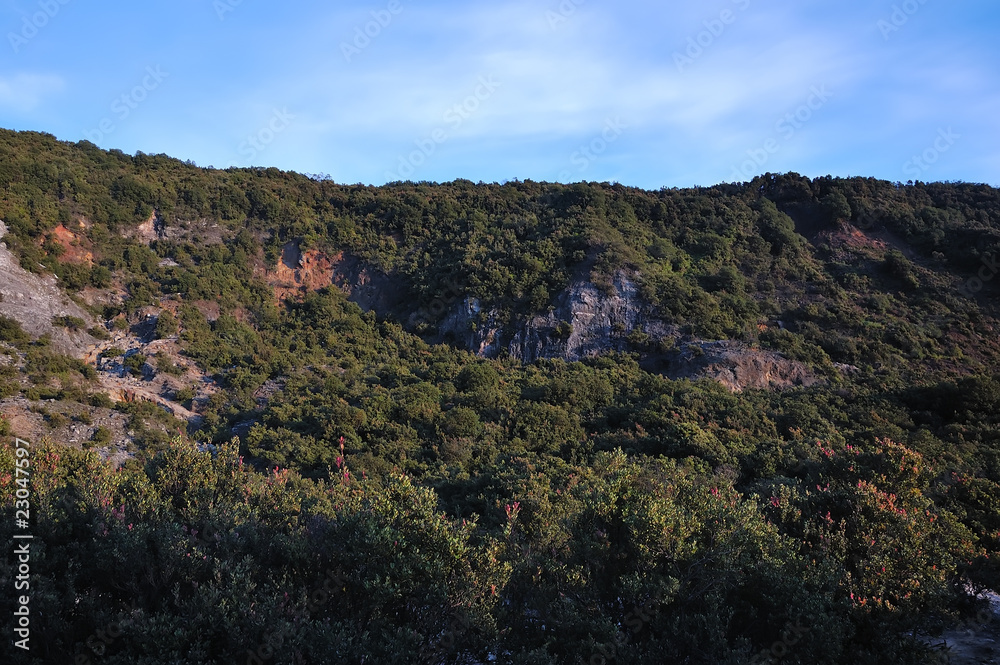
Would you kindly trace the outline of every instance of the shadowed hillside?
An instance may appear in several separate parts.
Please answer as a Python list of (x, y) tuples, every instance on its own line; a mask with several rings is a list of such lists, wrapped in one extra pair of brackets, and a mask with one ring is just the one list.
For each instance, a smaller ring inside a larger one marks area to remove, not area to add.
[[(206, 170), (165, 156), (128, 155), (38, 134), (0, 131), (0, 205), (7, 279), (0, 307), (0, 474), (5, 538), (12, 535), (17, 484), (15, 435), (32, 441), (32, 627), (46, 642), (17, 663), (426, 663), (758, 663), (766, 652), (786, 663), (937, 662), (939, 644), (960, 634), (968, 658), (997, 635), (987, 599), (1000, 587), (1000, 333), (997, 304), (1000, 192), (984, 185), (765, 175), (739, 185), (648, 191), (607, 183), (395, 183), (381, 187), (340, 184), (271, 169)], [(91, 637), (110, 625), (118, 635), (95, 651)]]

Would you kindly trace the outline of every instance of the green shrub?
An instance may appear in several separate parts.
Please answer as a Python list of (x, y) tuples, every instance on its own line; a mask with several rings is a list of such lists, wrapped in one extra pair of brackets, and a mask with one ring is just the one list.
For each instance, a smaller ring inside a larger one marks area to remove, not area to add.
[(155, 330), (155, 334), (158, 339), (165, 339), (177, 334), (179, 325), (176, 317), (168, 310), (164, 310), (158, 315)]
[(169, 355), (162, 351), (158, 351), (155, 357), (156, 361), (156, 367), (157, 371), (176, 376), (181, 376), (185, 373), (185, 369), (181, 366), (173, 362)]
[(24, 331), (19, 322), (6, 316), (0, 315), (0, 342), (5, 342), (21, 348), (31, 340), (30, 336)]
[(110, 270), (104, 266), (100, 265), (94, 265), (91, 269), (89, 278), (91, 285), (97, 288), (105, 288), (111, 285), (112, 278), (112, 274)]
[(147, 357), (140, 353), (134, 353), (124, 358), (123, 366), (134, 376), (140, 378), (144, 376), (146, 361), (147, 363)]
[(178, 389), (174, 393), (174, 401), (183, 404), (188, 404), (194, 399), (195, 395), (194, 389), (190, 387), (183, 387)]
[(112, 440), (112, 433), (110, 429), (103, 426), (99, 426), (94, 431), (90, 440), (94, 445), (103, 447), (109, 445)]
[(93, 337), (99, 340), (104, 341), (110, 340), (111, 336), (105, 328), (101, 326), (95, 326), (88, 329), (88, 333)]
[(49, 427), (53, 429), (65, 426), (71, 421), (63, 414), (56, 412), (49, 415), (46, 420)]
[(88, 397), (87, 402), (92, 406), (100, 408), (114, 408), (115, 404), (114, 401), (105, 393), (100, 392), (96, 393), (91, 393)]
[(54, 317), (52, 321), (53, 325), (66, 328), (72, 331), (78, 331), (86, 327), (86, 322), (84, 319), (74, 316), (66, 315), (62, 316)]

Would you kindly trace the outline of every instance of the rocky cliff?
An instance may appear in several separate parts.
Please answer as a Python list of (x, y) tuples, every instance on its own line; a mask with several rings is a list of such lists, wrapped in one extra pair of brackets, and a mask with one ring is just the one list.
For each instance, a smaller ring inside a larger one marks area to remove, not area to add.
[(657, 315), (656, 309), (641, 299), (634, 278), (622, 271), (615, 275), (610, 293), (603, 292), (593, 283), (584, 279), (575, 280), (561, 293), (548, 313), (506, 321), (494, 310), (485, 310), (476, 298), (466, 297), (453, 303), (437, 326), (437, 341), (456, 343), (484, 357), (495, 357), (504, 353), (529, 363), (541, 358), (557, 358), (573, 361), (614, 351), (636, 351), (647, 368), (665, 373), (673, 378), (712, 378), (735, 392), (748, 388), (776, 389), (815, 385), (819, 380), (809, 368), (778, 353), (757, 349), (736, 340), (707, 341), (683, 335), (677, 327), (663, 322)]
[(476, 298), (465, 298), (453, 305), (437, 326), (441, 339), (459, 343), (485, 357), (494, 357), (503, 352), (527, 362), (542, 358), (559, 358), (575, 360), (612, 351), (625, 351), (633, 347), (636, 333), (648, 335), (652, 339), (676, 337), (679, 331), (658, 321), (651, 308), (640, 301), (634, 281), (622, 271), (614, 279), (612, 293), (603, 293), (592, 282), (581, 280), (571, 283), (558, 297), (548, 313), (525, 317), (512, 321), (504, 321), (495, 310), (484, 310)]
[[(24, 330), (34, 337), (50, 335), (53, 347), (66, 354), (78, 357), (97, 341), (82, 330), (71, 330), (65, 327), (55, 325), (54, 321), (60, 317), (73, 317), (84, 321), (84, 328), (96, 325), (93, 317), (84, 309), (69, 299), (59, 287), (56, 278), (50, 275), (44, 276), (34, 274), (22, 268), (17, 258), (8, 248), (6, 243), (0, 242), (0, 314), (17, 320)], [(0, 240), (7, 234), (7, 226), (0, 221)]]
[(609, 352), (638, 352), (645, 368), (677, 378), (712, 378), (735, 392), (748, 388), (777, 389), (815, 384), (819, 381), (810, 369), (777, 353), (757, 349), (733, 340), (707, 341), (684, 335), (677, 326), (664, 323), (655, 308), (641, 298), (634, 276), (622, 270), (615, 274), (610, 289), (602, 290), (581, 272), (556, 298), (548, 312), (511, 318), (467, 295), (464, 289), (456, 285), (426, 307), (416, 311), (406, 296), (408, 291), (399, 275), (388, 275), (343, 252), (329, 256), (315, 250), (300, 251), (296, 242), (287, 243), (276, 268), (261, 271), (280, 299), (335, 285), (364, 309), (403, 322), (433, 342), (453, 344), (468, 349), (482, 357), (494, 358), (504, 354), (527, 363), (546, 357), (575, 361)]

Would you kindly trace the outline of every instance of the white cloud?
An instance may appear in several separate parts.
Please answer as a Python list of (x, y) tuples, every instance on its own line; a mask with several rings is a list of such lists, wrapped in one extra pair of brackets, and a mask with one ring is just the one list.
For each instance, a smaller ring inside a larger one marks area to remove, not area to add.
[[(418, 174), (454, 176), (490, 170), (523, 176), (562, 170), (577, 144), (597, 136), (608, 119), (622, 118), (629, 132), (583, 174), (599, 178), (621, 172), (627, 181), (664, 182), (724, 176), (770, 139), (780, 138), (781, 149), (761, 170), (777, 167), (827, 173), (840, 164), (857, 164), (860, 172), (885, 160), (881, 155), (907, 155), (912, 137), (950, 123), (982, 136), (976, 144), (983, 152), (992, 136), (981, 119), (996, 116), (997, 101), (987, 93), (996, 76), (950, 42), (928, 47), (914, 30), (887, 44), (871, 29), (875, 19), (860, 11), (838, 12), (816, 3), (779, 8), (721, 0), (704, 5), (669, 3), (663, 6), (629, 0), (612, 8), (592, 0), (514, 1), (491, 5), (409, 4), (347, 61), (340, 43), (353, 38), (355, 27), (373, 21), (370, 11), (385, 4), (334, 9), (310, 21), (294, 64), (266, 69), (201, 105), (223, 145), (236, 145), (278, 106), (297, 115), (295, 125), (266, 154), (266, 160), (296, 164), (296, 156), (327, 170), (377, 177), (436, 129), (445, 127), (449, 139)], [(727, 8), (738, 17), (680, 72), (673, 57)], [(447, 124), (444, 113), (476, 91), (480, 75), (495, 78), (502, 85), (458, 128)], [(791, 137), (778, 134), (777, 123), (809, 100), (814, 87), (828, 90), (833, 96)], [(550, 24), (547, 12), (573, 8), (562, 20)]]
[(0, 76), (0, 107), (11, 109), (18, 112), (30, 112), (39, 106), (47, 96), (60, 91), (65, 87), (65, 82), (60, 76), (20, 73), (12, 76)]

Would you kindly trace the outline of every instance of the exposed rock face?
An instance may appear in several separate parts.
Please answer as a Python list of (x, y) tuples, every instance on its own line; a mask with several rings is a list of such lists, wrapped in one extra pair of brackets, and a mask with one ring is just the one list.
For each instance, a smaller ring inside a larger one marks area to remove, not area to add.
[[(819, 380), (806, 366), (774, 352), (755, 349), (741, 342), (731, 340), (710, 342), (682, 336), (678, 328), (658, 320), (654, 308), (640, 300), (635, 282), (622, 271), (615, 276), (612, 294), (603, 293), (590, 281), (575, 281), (562, 293), (550, 313), (512, 322), (502, 321), (495, 311), (483, 311), (477, 299), (466, 298), (455, 304), (438, 326), (440, 340), (462, 344), (482, 357), (495, 357), (505, 351), (511, 356), (530, 363), (540, 358), (559, 358), (572, 361), (612, 351), (639, 350), (648, 369), (662, 372), (673, 378), (712, 378), (735, 392), (748, 388), (777, 389), (817, 384)], [(649, 348), (661, 347), (664, 340), (675, 350), (648, 352)]]
[(561, 358), (573, 361), (611, 351), (623, 351), (632, 347), (627, 335), (638, 330), (655, 339), (678, 336), (677, 328), (664, 324), (655, 317), (652, 309), (640, 301), (634, 281), (621, 271), (615, 276), (613, 294), (604, 294), (590, 281), (575, 281), (561, 294), (551, 312), (511, 323), (500, 321), (495, 311), (483, 312), (476, 298), (468, 298), (456, 305), (438, 327), (442, 337), (463, 343), (481, 356), (494, 357), (505, 350), (512, 356), (529, 363), (539, 358)]
[(796, 386), (813, 386), (821, 381), (803, 364), (786, 358), (778, 353), (755, 349), (736, 341), (685, 343), (678, 351), (669, 357), (667, 373), (673, 378), (712, 378), (736, 393), (746, 388), (781, 389)]
[(93, 254), (87, 247), (86, 241), (62, 224), (60, 224), (51, 232), (50, 237), (62, 247), (63, 253), (60, 257), (61, 261), (71, 263), (93, 265)]
[(382, 315), (400, 312), (407, 304), (406, 289), (402, 288), (389, 276), (354, 256), (341, 252), (335, 258), (333, 265), (333, 283), (346, 292), (350, 300), (356, 303), (364, 310), (370, 310)]
[[(232, 237), (231, 231), (212, 219), (204, 218), (181, 220), (173, 219), (168, 223), (158, 210), (154, 210), (145, 221), (126, 231), (125, 235), (147, 245), (158, 240), (187, 240), (202, 245), (220, 244)], [(91, 224), (87, 219), (79, 218), (79, 223), (86, 228)]]
[(289, 297), (300, 296), (307, 292), (321, 289), (330, 286), (333, 282), (333, 264), (336, 259), (312, 250), (302, 251), (297, 242), (288, 242), (283, 246), (281, 256), (274, 270), (266, 272), (266, 277), (279, 301)]
[[(26, 332), (35, 337), (51, 334), (53, 347), (62, 352), (79, 358), (97, 341), (85, 332), (73, 332), (53, 324), (55, 317), (72, 316), (84, 320), (88, 328), (95, 324), (92, 316), (81, 307), (69, 299), (59, 288), (55, 276), (41, 276), (25, 271), (4, 243), (0, 242), (0, 313), (18, 321)], [(8, 228), (0, 221), (0, 239), (6, 234)]]
[(147, 245), (152, 242), (166, 237), (164, 221), (160, 218), (158, 212), (154, 211), (147, 220), (138, 226), (134, 232), (133, 235), (137, 240)]
[(280, 260), (273, 270), (265, 270), (262, 265), (258, 271), (274, 289), (278, 301), (291, 297), (300, 297), (306, 293), (336, 285), (344, 291), (350, 299), (366, 310), (372, 310), (382, 315), (397, 311), (403, 300), (401, 292), (389, 277), (377, 270), (366, 265), (356, 257), (341, 252), (331, 255), (315, 250), (301, 250), (297, 242), (291, 241), (283, 246)]
[(528, 363), (541, 358), (560, 358), (570, 362), (614, 351), (640, 351), (643, 367), (676, 378), (713, 378), (734, 392), (748, 388), (776, 389), (814, 385), (819, 381), (808, 368), (777, 353), (759, 350), (737, 341), (710, 342), (683, 336), (677, 327), (662, 322), (654, 307), (642, 300), (633, 277), (622, 270), (614, 276), (610, 294), (581, 276), (561, 293), (548, 313), (509, 320), (494, 309), (484, 309), (478, 299), (464, 295), (464, 289), (454, 287), (422, 311), (414, 311), (397, 280), (344, 253), (329, 256), (314, 250), (301, 252), (296, 242), (287, 243), (276, 269), (265, 274), (279, 299), (334, 285), (339, 287), (362, 308), (406, 322), (411, 329), (418, 330), (421, 323), (431, 324), (433, 342), (457, 344), (483, 357), (496, 357), (504, 353)]

